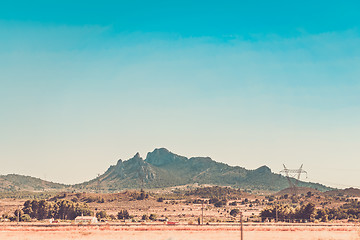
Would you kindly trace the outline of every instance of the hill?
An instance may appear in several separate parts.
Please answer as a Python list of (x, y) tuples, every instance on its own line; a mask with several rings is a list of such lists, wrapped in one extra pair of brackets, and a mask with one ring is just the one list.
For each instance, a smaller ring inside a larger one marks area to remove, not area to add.
[[(145, 188), (160, 188), (190, 184), (206, 184), (224, 186), (231, 186), (244, 189), (278, 191), (288, 187), (287, 179), (279, 174), (272, 173), (270, 167), (264, 166), (254, 170), (248, 170), (242, 167), (236, 166), (230, 166), (221, 162), (217, 162), (208, 157), (195, 157), (189, 158), (175, 154), (164, 148), (160, 148), (148, 153), (146, 158), (142, 159), (138, 153), (132, 158), (126, 161), (119, 160), (116, 165), (110, 166), (105, 173), (94, 179), (84, 183), (75, 185), (76, 188), (109, 192), (118, 191), (122, 189)], [(333, 190), (321, 184), (304, 182), (300, 181), (298, 186), (312, 188), (321, 191)]]
[[(317, 190), (313, 188), (307, 187), (299, 187), (297, 188), (296, 189), (296, 194), (301, 194), (305, 195), (309, 192), (315, 193), (316, 194), (320, 194), (320, 191)], [(287, 195), (291, 195), (294, 194), (294, 189), (290, 188), (286, 188), (276, 193), (275, 195), (279, 196), (287, 194)]]
[(25, 191), (37, 191), (64, 190), (64, 189), (69, 186), (64, 184), (55, 183), (48, 181), (42, 180), (38, 178), (27, 176), (20, 175), (16, 174), (10, 174), (6, 175), (0, 175), (0, 191), (4, 192)]
[(344, 189), (336, 189), (325, 192), (326, 195), (331, 196), (345, 196), (356, 197), (360, 197), (360, 189), (356, 188), (348, 188)]

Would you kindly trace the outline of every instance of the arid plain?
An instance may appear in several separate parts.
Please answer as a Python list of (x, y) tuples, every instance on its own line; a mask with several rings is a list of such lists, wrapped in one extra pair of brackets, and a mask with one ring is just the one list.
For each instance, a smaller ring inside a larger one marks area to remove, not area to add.
[[(34, 219), (17, 222), (15, 212), (20, 209), (26, 212), (26, 202), (36, 202), (41, 200), (23, 198), (0, 198), (0, 211), (2, 218), (0, 225), (0, 239), (26, 239), (30, 240), (61, 239), (131, 239), (136, 240), (145, 239), (174, 240), (197, 239), (201, 240), (230, 239), (241, 239), (240, 217), (239, 212), (243, 213), (243, 239), (311, 239), (341, 239), (352, 240), (360, 239), (360, 225), (357, 219), (343, 219), (320, 221), (314, 214), (310, 220), (282, 219), (260, 218), (263, 211), (274, 206), (314, 203), (314, 213), (320, 209), (341, 207), (350, 202), (357, 202), (359, 197), (355, 196), (358, 192), (354, 189), (346, 190), (339, 190), (326, 193), (315, 191), (310, 192), (308, 188), (300, 189), (297, 196), (291, 196), (285, 191), (269, 194), (249, 193), (226, 187), (205, 186), (197, 188), (186, 186), (182, 188), (172, 188), (160, 190), (127, 190), (116, 193), (73, 193), (69, 192), (53, 193), (47, 193), (51, 195), (43, 202), (53, 203), (66, 201), (83, 204), (91, 211), (90, 215), (96, 215), (99, 223), (79, 223), (70, 219)], [(220, 205), (214, 201), (214, 196), (221, 196), (226, 200)], [(119, 213), (126, 210), (130, 216), (121, 218)], [(5, 221), (6, 217), (10, 217), (11, 221)]]

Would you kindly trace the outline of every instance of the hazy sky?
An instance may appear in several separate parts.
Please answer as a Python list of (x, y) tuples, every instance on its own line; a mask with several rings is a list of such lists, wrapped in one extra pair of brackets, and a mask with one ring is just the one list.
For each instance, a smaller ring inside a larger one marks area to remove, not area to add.
[(186, 156), (209, 156), (215, 160), (252, 169), (266, 165), (276, 172), (281, 171), (283, 162), (290, 168), (298, 168), (302, 163), (309, 174), (309, 180), (337, 187), (360, 186), (360, 18), (358, 1), (250, 1), (78, 1), (62, 1), (55, 3), (48, 1), (0, 1), (0, 174), (15, 173), (29, 175), (63, 183), (77, 183), (94, 178), (120, 159), (127, 160), (138, 152), (145, 158), (147, 153), (158, 147), (164, 147), (175, 153)]

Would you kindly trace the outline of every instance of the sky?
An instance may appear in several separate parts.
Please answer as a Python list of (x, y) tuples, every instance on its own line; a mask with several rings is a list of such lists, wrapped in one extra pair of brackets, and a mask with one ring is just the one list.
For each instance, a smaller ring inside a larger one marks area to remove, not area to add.
[(253, 170), (266, 164), (277, 174), (284, 164), (291, 169), (303, 165), (309, 176), (303, 180), (316, 182), (335, 187), (360, 187), (360, 47), (360, 17), (357, 11), (360, 6), (358, 1), (141, 1), (4, 1), (0, 5), (0, 174), (17, 173), (63, 183), (78, 183), (89, 180), (104, 172), (119, 159), (127, 160), (139, 152), (143, 158), (156, 148), (164, 147), (177, 154), (185, 156), (208, 156), (217, 161)]

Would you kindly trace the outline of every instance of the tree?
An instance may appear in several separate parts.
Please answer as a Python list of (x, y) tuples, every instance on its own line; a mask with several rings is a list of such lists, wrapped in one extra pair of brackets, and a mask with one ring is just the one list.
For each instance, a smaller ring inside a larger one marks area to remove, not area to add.
[(157, 217), (155, 214), (150, 214), (149, 219), (153, 221), (155, 221)]
[(27, 200), (24, 204), (22, 211), (24, 211), (24, 214), (28, 214), (31, 218), (35, 218), (39, 220), (47, 218), (67, 219), (71, 220), (75, 219), (75, 217), (83, 215), (88, 216), (92, 215), (91, 211), (86, 204), (80, 203), (74, 203), (73, 201), (65, 200), (61, 200), (54, 203), (54, 202), (43, 200), (39, 200), (41, 201), (35, 200), (31, 201)]
[(20, 218), (20, 221), (23, 222), (30, 222), (31, 221), (31, 217), (27, 214), (23, 214)]
[(140, 194), (137, 198), (137, 200), (144, 200), (146, 196), (146, 195), (143, 189), (141, 189)]
[(21, 216), (24, 214), (22, 210), (17, 209), (17, 210), (14, 211), (15, 220), (16, 219), (19, 221), (21, 221)]
[(43, 219), (44, 219), (48, 217), (49, 207), (46, 201), (44, 200), (40, 200), (42, 201), (39, 201), (38, 205), (38, 209), (36, 218), (40, 220)]
[(209, 200), (209, 204), (213, 204), (219, 201), (219, 199), (217, 198), (212, 198)]
[(328, 220), (328, 216), (326, 210), (322, 209), (318, 209), (316, 212), (315, 218), (318, 219), (323, 222), (327, 222)]
[(32, 216), (33, 216), (32, 202), (31, 200), (27, 200), (24, 204), (24, 205), (23, 209), (22, 209), (24, 213), (29, 215)]
[(295, 218), (303, 220), (308, 220), (310, 221), (313, 216), (314, 218), (315, 212), (315, 205), (312, 203), (308, 203), (308, 204), (301, 206), (301, 208), (295, 213), (296, 217)]
[(287, 205), (273, 205), (275, 206), (268, 207), (262, 210), (260, 214), (260, 216), (262, 219), (262, 221), (265, 221), (265, 219), (276, 219), (282, 221), (289, 219), (293, 219), (294, 215), (294, 211), (292, 207), (290, 207)]
[(228, 204), (231, 206), (237, 206), (237, 202), (235, 201), (231, 202)]
[(107, 218), (107, 214), (106, 211), (102, 210), (102, 211), (96, 213), (96, 217), (99, 219), (102, 219)]
[(120, 210), (118, 213), (118, 219), (120, 220), (125, 219), (123, 220), (128, 219), (130, 218), (129, 214), (127, 210)]
[(221, 207), (225, 205), (226, 205), (227, 201), (228, 200), (223, 199), (223, 200), (218, 201), (214, 203), (214, 206), (217, 207)]
[(234, 217), (236, 217), (239, 213), (240, 212), (239, 209), (233, 209), (230, 211), (230, 215)]

